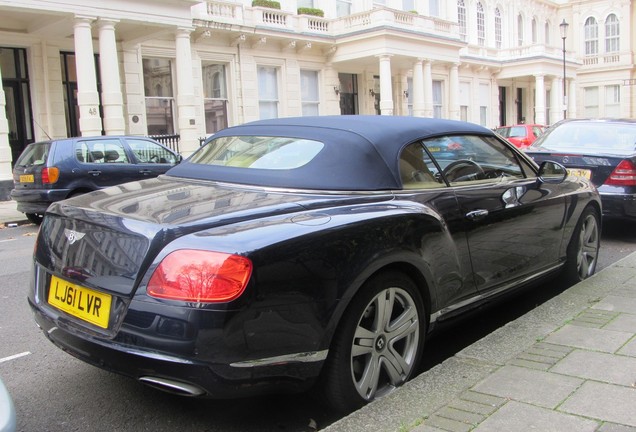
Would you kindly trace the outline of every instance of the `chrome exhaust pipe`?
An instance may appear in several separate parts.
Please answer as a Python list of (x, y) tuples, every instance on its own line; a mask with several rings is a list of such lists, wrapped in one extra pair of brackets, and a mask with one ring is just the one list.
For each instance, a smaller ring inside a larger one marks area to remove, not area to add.
[(180, 382), (158, 377), (152, 377), (147, 376), (139, 378), (139, 381), (146, 385), (163, 391), (182, 396), (186, 396), (195, 397), (204, 395), (206, 392), (202, 389), (194, 385)]

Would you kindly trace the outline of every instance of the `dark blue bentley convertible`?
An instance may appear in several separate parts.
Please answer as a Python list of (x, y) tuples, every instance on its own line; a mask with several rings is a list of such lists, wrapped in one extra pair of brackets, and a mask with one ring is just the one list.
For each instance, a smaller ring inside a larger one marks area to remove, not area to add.
[(156, 179), (123, 184), (51, 205), (42, 224), (34, 257), (34, 279), (29, 301), (43, 334), (63, 349), (91, 364), (132, 377), (151, 386), (184, 395), (228, 398), (268, 392), (301, 391), (316, 385), (335, 407), (348, 411), (388, 393), (408, 380), (417, 369), (425, 340), (439, 323), (511, 291), (559, 274), (572, 283), (594, 274), (599, 246), (601, 204), (596, 190), (584, 178), (568, 177), (564, 166), (547, 160), (540, 166), (489, 130), (469, 123), (432, 119), (380, 116), (335, 116), (278, 119), (254, 122), (220, 131), (190, 158)]

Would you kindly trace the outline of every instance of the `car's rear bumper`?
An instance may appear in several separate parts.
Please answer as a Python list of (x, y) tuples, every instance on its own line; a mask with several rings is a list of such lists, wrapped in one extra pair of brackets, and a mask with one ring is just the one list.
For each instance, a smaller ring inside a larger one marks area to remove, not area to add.
[(600, 192), (604, 216), (631, 219), (636, 219), (636, 194), (613, 194)]
[(17, 202), (17, 210), (24, 213), (44, 213), (50, 204), (67, 198), (70, 192), (70, 189), (52, 189), (48, 190), (42, 189), (35, 190), (31, 189), (13, 189), (11, 192), (11, 199)]
[(35, 321), (49, 340), (64, 351), (88, 363), (103, 369), (133, 378), (147, 385), (166, 391), (185, 396), (196, 396), (225, 399), (230, 398), (245, 397), (276, 392), (285, 393), (305, 391), (312, 387), (321, 369), (322, 361), (269, 364), (261, 366), (255, 361), (253, 365), (211, 363), (198, 359), (196, 355), (190, 357), (173, 355), (167, 353), (124, 344), (119, 342), (74, 332), (59, 325), (57, 321), (31, 302), (29, 297), (29, 303), (34, 313)]

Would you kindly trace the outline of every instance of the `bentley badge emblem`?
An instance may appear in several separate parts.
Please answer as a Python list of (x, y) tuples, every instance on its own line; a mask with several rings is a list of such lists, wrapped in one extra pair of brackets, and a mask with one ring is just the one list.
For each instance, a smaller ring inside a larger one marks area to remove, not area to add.
[(81, 240), (85, 235), (85, 233), (81, 233), (73, 230), (68, 229), (64, 229), (64, 233), (69, 242), (70, 245), (74, 244), (77, 241)]

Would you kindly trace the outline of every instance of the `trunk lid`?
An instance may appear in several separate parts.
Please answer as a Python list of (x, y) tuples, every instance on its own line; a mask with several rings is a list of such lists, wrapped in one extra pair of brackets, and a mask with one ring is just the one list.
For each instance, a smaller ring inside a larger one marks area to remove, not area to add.
[[(370, 200), (361, 196), (302, 194), (232, 186), (200, 181), (183, 180), (165, 176), (159, 178), (120, 185), (52, 204), (41, 226), (36, 249), (36, 261), (50, 272), (78, 282), (86, 286), (102, 288), (126, 296), (132, 295), (133, 289), (164, 245), (181, 236), (216, 227), (276, 215), (297, 213), (306, 209), (313, 209), (333, 205), (334, 200)], [(373, 199), (387, 199), (385, 195)]]

